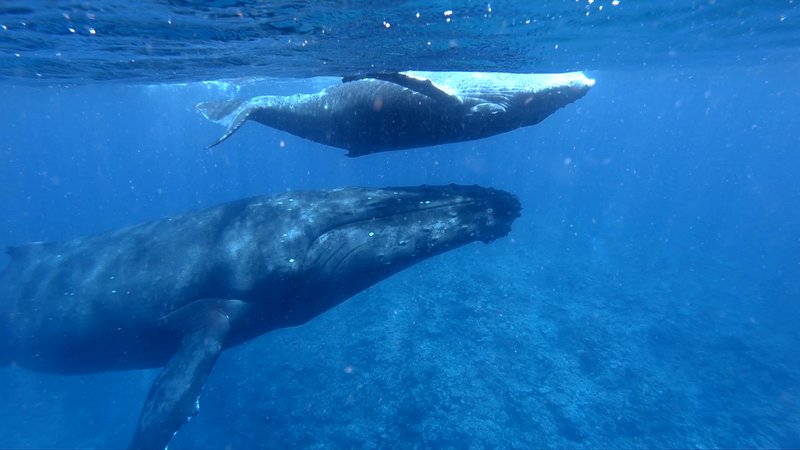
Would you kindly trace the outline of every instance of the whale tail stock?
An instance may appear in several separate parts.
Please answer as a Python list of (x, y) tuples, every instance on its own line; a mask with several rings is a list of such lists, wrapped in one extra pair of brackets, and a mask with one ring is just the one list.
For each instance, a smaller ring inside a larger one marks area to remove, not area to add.
[(225, 133), (213, 143), (206, 147), (209, 149), (221, 143), (228, 138), (246, 122), (252, 109), (246, 103), (241, 100), (227, 100), (229, 101), (209, 102), (203, 102), (199, 103), (194, 107), (209, 120), (227, 127)]

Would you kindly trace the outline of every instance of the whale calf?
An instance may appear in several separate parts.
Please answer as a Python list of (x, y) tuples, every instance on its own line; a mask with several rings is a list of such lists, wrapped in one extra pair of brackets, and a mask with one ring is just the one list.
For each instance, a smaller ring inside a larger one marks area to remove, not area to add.
[(469, 72), (398, 72), (394, 73), (373, 73), (344, 77), (341, 84), (329, 87), (316, 94), (299, 94), (288, 96), (260, 96), (249, 99), (199, 103), (196, 107), (206, 118), (227, 127), (226, 131), (210, 148), (226, 140), (247, 121), (251, 120), (320, 143), (348, 150), (347, 156), (356, 157), (373, 153), (480, 139), (538, 123), (557, 110), (584, 96), (595, 83), (581, 72), (550, 74), (524, 74)]
[(508, 192), (476, 186), (449, 185), (387, 188), (353, 188), (253, 197), (101, 234), (55, 243), (37, 243), (8, 249), (11, 260), (0, 278), (0, 365), (14, 365), (42, 372), (70, 374), (163, 367), (147, 396), (130, 448), (164, 448), (182, 425), (198, 411), (198, 395), (221, 351), (278, 328), (303, 324), (355, 294), (417, 262), (474, 241), (490, 242), (506, 235), (522, 209), (517, 198)]

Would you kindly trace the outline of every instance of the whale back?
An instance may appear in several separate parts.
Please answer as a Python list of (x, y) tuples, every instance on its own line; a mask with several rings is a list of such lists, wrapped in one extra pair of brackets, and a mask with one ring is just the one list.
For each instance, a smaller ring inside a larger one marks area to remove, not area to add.
[(497, 96), (504, 97), (515, 95), (530, 95), (544, 92), (553, 89), (577, 88), (586, 90), (593, 85), (593, 81), (586, 77), (583, 72), (575, 72), (543, 74), (496, 73), (476, 72), (442, 72), (410, 71), (404, 73), (410, 77), (429, 80), (435, 86), (442, 90), (464, 98), (468, 97), (490, 99)]

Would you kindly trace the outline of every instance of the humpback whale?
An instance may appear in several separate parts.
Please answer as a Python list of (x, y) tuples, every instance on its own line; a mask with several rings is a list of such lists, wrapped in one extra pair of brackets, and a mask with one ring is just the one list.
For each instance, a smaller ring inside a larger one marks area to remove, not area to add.
[(56, 243), (36, 243), (8, 249), (11, 260), (0, 278), (0, 363), (59, 375), (163, 367), (147, 395), (130, 448), (164, 448), (180, 427), (199, 410), (198, 395), (220, 352), (270, 331), (303, 324), (372, 285), (420, 261), (474, 241), (490, 242), (506, 235), (522, 209), (517, 198), (508, 192), (476, 186), (451, 185), (384, 188), (350, 188), (322, 191), (297, 192), (249, 198), (109, 232)]
[(538, 123), (557, 110), (584, 96), (595, 83), (581, 72), (550, 74), (528, 74), (461, 72), (400, 72), (396, 73), (369, 73), (342, 78), (342, 83), (327, 88), (315, 94), (299, 94), (288, 96), (260, 96), (249, 99), (199, 103), (195, 106), (206, 118), (227, 127), (225, 132), (210, 148), (227, 139), (247, 121), (251, 120), (320, 143), (348, 150), (347, 156), (356, 157), (373, 153), (480, 139)]

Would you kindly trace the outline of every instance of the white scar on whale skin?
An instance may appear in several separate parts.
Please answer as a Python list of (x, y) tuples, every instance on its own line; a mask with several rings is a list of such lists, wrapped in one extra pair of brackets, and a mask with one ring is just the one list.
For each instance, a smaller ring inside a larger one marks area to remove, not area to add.
[(581, 72), (542, 74), (525, 74), (474, 72), (411, 72), (373, 73), (344, 77), (342, 84), (330, 86), (315, 94), (296, 94), (288, 96), (260, 96), (247, 99), (199, 103), (196, 107), (206, 118), (227, 128), (225, 132), (211, 147), (219, 144), (233, 135), (246, 121), (254, 121), (323, 144), (348, 150), (347, 156), (356, 157), (378, 152), (407, 149), (479, 139), (537, 124), (559, 109), (583, 97), (596, 82)]

